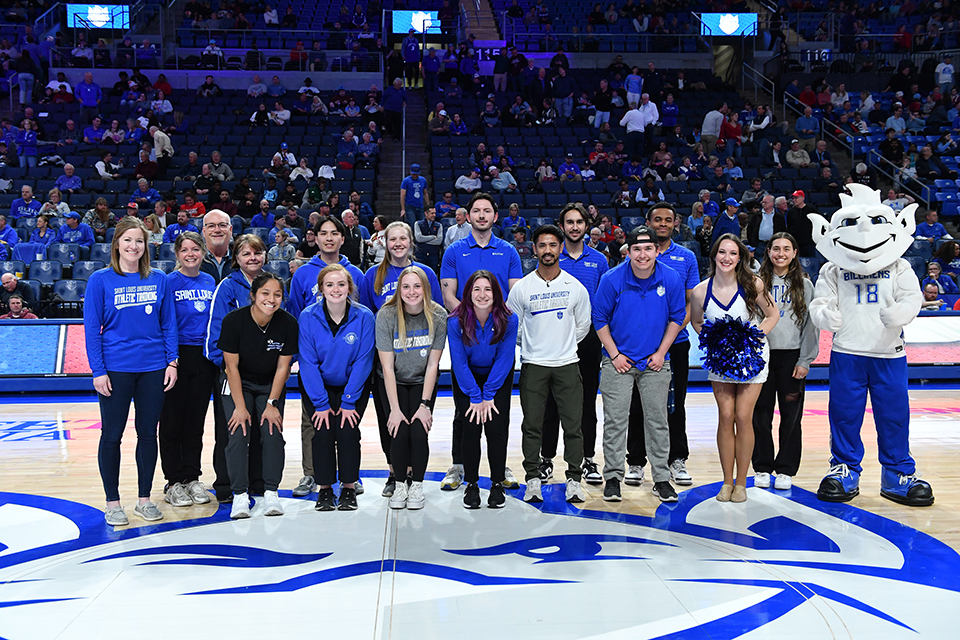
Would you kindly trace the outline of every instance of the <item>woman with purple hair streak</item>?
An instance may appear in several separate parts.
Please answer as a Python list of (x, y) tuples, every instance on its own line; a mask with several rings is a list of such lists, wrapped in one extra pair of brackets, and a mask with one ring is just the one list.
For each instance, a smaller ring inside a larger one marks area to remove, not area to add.
[(453, 396), (458, 411), (466, 418), (462, 447), (466, 487), (463, 500), (466, 509), (479, 509), (481, 502), (478, 484), (481, 452), (480, 440), (484, 430), (486, 434), (491, 487), (487, 503), (489, 508), (501, 508), (505, 505), (504, 481), (515, 354), (519, 321), (506, 305), (498, 280), (493, 274), (485, 270), (478, 270), (465, 282), (463, 299), (450, 315), (447, 328), (453, 376)]

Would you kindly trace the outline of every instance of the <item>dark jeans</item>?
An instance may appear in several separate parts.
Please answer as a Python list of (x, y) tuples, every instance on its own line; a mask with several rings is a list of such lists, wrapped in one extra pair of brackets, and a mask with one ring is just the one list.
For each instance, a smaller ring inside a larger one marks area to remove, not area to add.
[[(273, 385), (256, 385), (244, 382), (242, 392), (246, 408), (250, 415), (250, 421), (245, 434), (242, 427), (238, 427), (233, 433), (229, 433), (225, 453), (231, 488), (234, 495), (248, 493), (250, 484), (248, 474), (251, 441), (260, 441), (262, 446), (262, 466), (264, 490), (277, 491), (282, 477), (285, 459), (284, 440), (281, 429), (275, 428), (271, 429), (262, 416)], [(235, 408), (232, 396), (228, 394), (222, 396), (225, 415), (231, 416)], [(277, 401), (277, 407), (282, 417), (284, 409), (285, 391)]]
[[(678, 459), (687, 460), (689, 452), (686, 430), (685, 398), (687, 393), (689, 370), (689, 356), (690, 342), (673, 343), (669, 350), (674, 396), (674, 410), (668, 413), (668, 420), (670, 440), (670, 449), (667, 464), (671, 464)], [(627, 465), (645, 466), (647, 461), (644, 433), (643, 409), (638, 390), (635, 386), (630, 409), (627, 444)]]
[(522, 438), (523, 465), (526, 480), (538, 477), (544, 413), (548, 395), (552, 392), (557, 400), (561, 423), (564, 433), (564, 459), (567, 463), (566, 478), (580, 481), (583, 456), (581, 425), (583, 392), (579, 369), (576, 363), (558, 367), (546, 367), (527, 363), (522, 365), (519, 384), (521, 405), (523, 413)]
[(210, 390), (219, 373), (216, 366), (204, 356), (202, 346), (181, 345), (179, 349), (179, 363), (177, 384), (166, 394), (159, 424), (159, 448), (162, 468), (165, 478), (171, 484), (193, 482), (201, 476), (202, 443), (205, 419), (210, 402)]
[(395, 140), (401, 140), (403, 135), (402, 126), (402, 112), (398, 111), (384, 110), (384, 121), (385, 127), (391, 134)]
[[(408, 468), (412, 469), (410, 476), (413, 481), (423, 482), (429, 455), (428, 434), (419, 418), (411, 423), (406, 421), (401, 423), (391, 442), (391, 455), (396, 476), (403, 478)], [(406, 419), (411, 417), (418, 411), (422, 398), (423, 384), (409, 385), (396, 383), (399, 409)], [(385, 387), (380, 387), (383, 394), (381, 400), (389, 415), (389, 402), (386, 395)], [(436, 390), (433, 395), (435, 399)]]
[[(776, 472), (792, 476), (796, 475), (800, 465), (802, 446), (802, 434), (801, 423), (805, 391), (805, 380), (793, 378), (792, 374), (800, 353), (799, 349), (791, 350), (771, 350), (767, 380), (763, 385), (754, 410), (753, 425), (755, 436), (755, 445), (752, 459), (755, 472), (771, 473)], [(774, 458), (774, 446), (772, 435), (774, 408), (779, 403), (780, 420), (779, 429), (779, 451)]]
[(626, 134), (626, 148), (631, 157), (643, 155), (644, 149), (644, 132), (640, 131), (633, 131)]
[(98, 451), (98, 460), (101, 477), (107, 502), (119, 501), (120, 447), (129, 412), (131, 399), (135, 406), (135, 426), (137, 435), (136, 458), (138, 473), (138, 497), (147, 499), (150, 495), (158, 455), (157, 426), (164, 403), (164, 369), (154, 371), (139, 373), (108, 372), (112, 387), (111, 396), (99, 395), (101, 418), (101, 435)]
[[(213, 393), (213, 402), (215, 429), (215, 444), (213, 454), (213, 465), (216, 477), (213, 486), (219, 500), (228, 497), (232, 494), (231, 483), (227, 465), (226, 450), (229, 438), (228, 417), (225, 413), (222, 390), (226, 379), (222, 371), (214, 384)], [(264, 490), (262, 460), (262, 447), (259, 438), (252, 438), (249, 444), (247, 476), (249, 480), (248, 493), (261, 496)]]
[[(340, 415), (331, 415), (328, 420), (328, 427), (314, 431), (312, 446), (314, 477), (317, 483), (322, 486), (332, 485), (337, 482), (339, 469), (339, 479), (341, 483), (349, 484), (358, 481), (361, 455), (359, 422), (355, 427), (345, 424)], [(334, 412), (340, 409), (344, 387), (325, 386), (330, 407)], [(365, 389), (355, 407), (361, 418), (365, 411), (369, 396)], [(315, 408), (307, 395), (301, 395), (301, 400), (311, 416), (315, 413)]]
[[(592, 458), (595, 454), (597, 423), (596, 401), (599, 385), (601, 356), (602, 345), (595, 331), (592, 327), (591, 330), (578, 345), (579, 367), (583, 389), (583, 403), (581, 425), (583, 440), (583, 454), (585, 458)], [(543, 438), (541, 454), (544, 458), (553, 459), (557, 454), (560, 419), (555, 398), (552, 393), (548, 396), (543, 423)]]
[[(490, 479), (492, 483), (503, 482), (505, 476), (508, 436), (510, 422), (509, 418), (513, 380), (512, 371), (494, 397), (494, 405), (500, 413), (493, 413), (491, 420), (482, 424), (467, 420), (465, 416), (470, 404), (470, 399), (455, 383), (452, 388), (454, 400), (457, 412), (464, 417), (461, 445), (464, 468), (464, 479), (468, 482), (477, 482), (479, 478), (479, 468), (481, 457), (481, 436), (486, 432), (488, 462), (490, 469)], [(477, 385), (482, 389), (487, 380), (487, 375), (475, 374)]]

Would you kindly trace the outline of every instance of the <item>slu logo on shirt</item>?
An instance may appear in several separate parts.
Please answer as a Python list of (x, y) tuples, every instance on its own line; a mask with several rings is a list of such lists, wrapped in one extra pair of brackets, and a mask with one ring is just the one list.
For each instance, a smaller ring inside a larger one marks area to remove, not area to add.
[(657, 287), (657, 293), (659, 297), (663, 297), (665, 294), (665, 288), (662, 284)]
[(352, 345), (357, 341), (358, 337), (355, 333), (351, 332), (344, 336), (344, 340), (348, 345)]
[(283, 342), (276, 341), (274, 340), (268, 339), (266, 345), (266, 349), (268, 352), (273, 350), (280, 351), (285, 347)]

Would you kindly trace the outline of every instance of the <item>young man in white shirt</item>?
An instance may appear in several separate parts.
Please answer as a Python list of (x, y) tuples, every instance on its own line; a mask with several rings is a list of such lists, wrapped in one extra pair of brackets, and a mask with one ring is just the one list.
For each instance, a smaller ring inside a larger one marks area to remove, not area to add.
[(533, 240), (539, 267), (522, 279), (511, 289), (507, 304), (520, 319), (521, 354), (520, 399), (523, 412), (522, 433), (522, 448), (526, 487), (525, 502), (543, 502), (539, 469), (544, 416), (548, 395), (552, 392), (556, 401), (564, 436), (564, 459), (567, 463), (565, 497), (568, 502), (579, 503), (586, 501), (580, 482), (582, 473), (583, 443), (581, 427), (583, 396), (579, 367), (578, 344), (591, 329), (591, 308), (589, 294), (586, 289), (575, 277), (561, 269), (559, 260), (564, 238), (560, 229), (553, 225), (541, 225), (534, 233)]

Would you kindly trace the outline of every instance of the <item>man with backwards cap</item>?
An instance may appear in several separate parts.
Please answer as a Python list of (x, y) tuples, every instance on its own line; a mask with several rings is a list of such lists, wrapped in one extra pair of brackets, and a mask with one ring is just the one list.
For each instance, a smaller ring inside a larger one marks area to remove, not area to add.
[(429, 197), (426, 190), (426, 179), (420, 176), (420, 165), (415, 163), (410, 166), (410, 175), (402, 181), (400, 189), (401, 218), (406, 217), (406, 222), (413, 228), (417, 221), (424, 218), (424, 208), (429, 205)]
[(726, 205), (725, 212), (720, 214), (715, 222), (712, 236), (714, 244), (723, 234), (730, 233), (740, 239), (741, 229), (739, 220), (738, 211), (740, 204), (736, 199), (731, 197), (726, 199), (725, 204)]

